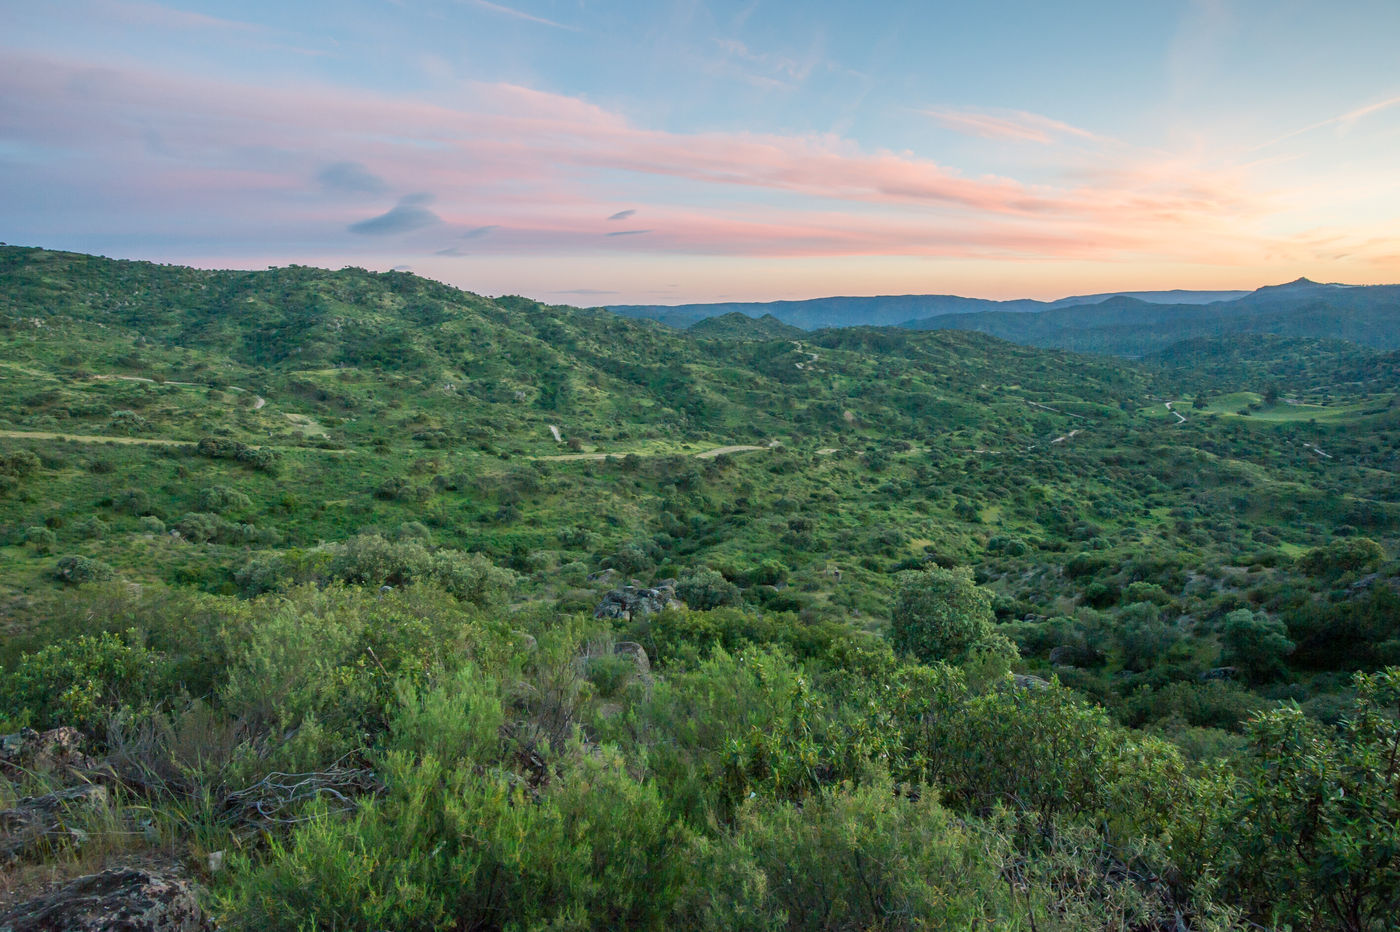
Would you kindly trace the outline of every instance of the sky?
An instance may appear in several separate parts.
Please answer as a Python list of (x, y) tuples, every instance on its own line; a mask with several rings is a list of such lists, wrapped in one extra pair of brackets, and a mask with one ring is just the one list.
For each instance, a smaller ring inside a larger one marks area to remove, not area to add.
[(296, 264), (405, 269), (474, 291), (579, 305), (792, 299), (837, 294), (952, 293), (991, 298), (1046, 298), (1116, 290), (1252, 288), (1299, 278), (1356, 283), (1400, 282), (1400, 4), (1393, 0), (1113, 0), (883, 0), (709, 0), (374, 0), (166, 3), (141, 0), (6, 2), (0, 44), (0, 241), (224, 269)]

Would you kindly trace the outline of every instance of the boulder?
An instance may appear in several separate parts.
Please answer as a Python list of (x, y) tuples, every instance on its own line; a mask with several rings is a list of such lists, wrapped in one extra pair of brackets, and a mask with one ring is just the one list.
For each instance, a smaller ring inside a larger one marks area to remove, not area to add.
[(44, 895), (11, 907), (0, 914), (0, 932), (212, 932), (214, 925), (200, 906), (196, 889), (189, 881), (174, 874), (131, 868), (122, 868), (82, 877)]
[(1198, 675), (1198, 679), (1202, 681), (1221, 680), (1232, 680), (1237, 678), (1238, 670), (1235, 666), (1225, 666), (1211, 669), (1203, 672)]
[(649, 658), (643, 646), (637, 642), (627, 641), (621, 641), (614, 644), (614, 654), (629, 657), (635, 663), (638, 674), (645, 678), (649, 676), (650, 670)]
[(631, 620), (635, 617), (655, 613), (667, 608), (678, 608), (682, 605), (676, 598), (674, 585), (662, 584), (657, 586), (645, 588), (631, 585), (609, 591), (595, 610), (595, 617)]
[(1012, 680), (1015, 687), (1019, 689), (1028, 690), (1040, 690), (1049, 688), (1050, 684), (1047, 680), (1037, 676), (1025, 674), (1013, 674)]
[(69, 823), (83, 810), (105, 805), (109, 798), (105, 787), (95, 784), (85, 784), (39, 796), (22, 798), (12, 809), (0, 810), (0, 865), (42, 854), (49, 847), (65, 842), (79, 845), (87, 838), (82, 829)]
[(1078, 645), (1058, 645), (1049, 652), (1049, 661), (1054, 666), (1092, 667), (1101, 663), (1104, 658), (1101, 652), (1091, 647)]
[(76, 728), (65, 726), (40, 732), (27, 727), (16, 733), (0, 736), (0, 774), (13, 777), (20, 774), (60, 772), (71, 769), (91, 769), (96, 763), (82, 751), (88, 744), (86, 736)]

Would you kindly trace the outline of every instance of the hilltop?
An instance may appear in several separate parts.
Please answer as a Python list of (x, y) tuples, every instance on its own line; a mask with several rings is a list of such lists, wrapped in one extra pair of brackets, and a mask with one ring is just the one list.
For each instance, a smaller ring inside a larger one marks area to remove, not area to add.
[(682, 330), (710, 318), (738, 314), (750, 317), (771, 316), (787, 324), (806, 330), (834, 327), (903, 325), (909, 321), (941, 315), (989, 311), (1031, 313), (1062, 307), (1096, 303), (1123, 296), (1151, 303), (1200, 304), (1240, 298), (1248, 291), (1163, 291), (1119, 292), (1069, 297), (1053, 301), (1018, 299), (1001, 301), (940, 294), (860, 297), (844, 296), (802, 300), (671, 305), (612, 305), (605, 309), (624, 316), (658, 321)]

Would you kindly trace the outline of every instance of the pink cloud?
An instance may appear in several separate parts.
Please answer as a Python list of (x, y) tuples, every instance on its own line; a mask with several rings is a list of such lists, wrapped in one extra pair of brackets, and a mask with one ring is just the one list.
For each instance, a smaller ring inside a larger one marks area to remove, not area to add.
[(941, 109), (925, 109), (920, 112), (951, 129), (979, 137), (1050, 144), (1058, 137), (1068, 136), (1099, 142), (1110, 142), (1106, 138), (1067, 123), (1025, 111), (1009, 111), (999, 115), (985, 112)]
[[(866, 150), (842, 137), (727, 132), (681, 133), (646, 128), (588, 101), (507, 84), (465, 84), (451, 105), (330, 86), (275, 87), (7, 54), (0, 57), (0, 138), (49, 153), (25, 171), (58, 181), (94, 200), (123, 202), (108, 223), (159, 228), (182, 210), (213, 228), (267, 224), (302, 242), (318, 237), (327, 249), (364, 250), (363, 238), (343, 236), (349, 227), (391, 210), (401, 196), (428, 190), (442, 223), (402, 229), (403, 241), (428, 254), (460, 246), (451, 233), (490, 226), (500, 229), (471, 243), (471, 251), (504, 254), (632, 252), (751, 256), (910, 256), (1111, 259), (1154, 256), (1215, 264), (1259, 254), (1273, 238), (1249, 232), (1248, 222), (1274, 211), (1274, 194), (1256, 189), (1244, 167), (1204, 167), (1189, 159), (1115, 151), (1058, 186), (1000, 177), (968, 177), (932, 160), (905, 153)], [(1037, 142), (1059, 135), (1098, 139), (1086, 131), (1029, 113), (1000, 116), (943, 113), (990, 133)], [(380, 201), (335, 197), (313, 180), (328, 164), (358, 162), (386, 183)], [(646, 204), (646, 235), (603, 237), (618, 200)], [(143, 201), (152, 207), (147, 218), (129, 206)], [(1394, 252), (1392, 239), (1364, 249)]]

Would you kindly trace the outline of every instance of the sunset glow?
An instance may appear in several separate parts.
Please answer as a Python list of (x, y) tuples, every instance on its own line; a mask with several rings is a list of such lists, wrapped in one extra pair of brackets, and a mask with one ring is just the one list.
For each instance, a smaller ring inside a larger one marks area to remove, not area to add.
[[(517, 293), (574, 304), (794, 298), (830, 294), (952, 292), (989, 297), (1044, 297), (1126, 288), (1248, 288), (1298, 277), (1363, 283), (1400, 281), (1400, 79), (1387, 46), (1400, 31), (1395, 3), (1277, 4), (1201, 0), (1132, 13), (1121, 4), (989, 4), (980, 12), (909, 2), (862, 13), (855, 4), (660, 4), (353, 2), (330, 6), (212, 3), (174, 5), (88, 0), (13, 8), (0, 52), (0, 234), (7, 242), (228, 268), (300, 263), (404, 268), (483, 293)], [(1002, 51), (969, 58), (956, 39), (1003, 29)]]

